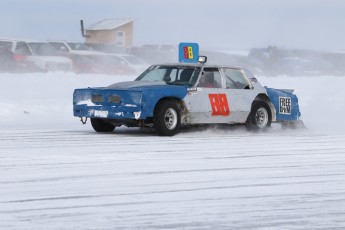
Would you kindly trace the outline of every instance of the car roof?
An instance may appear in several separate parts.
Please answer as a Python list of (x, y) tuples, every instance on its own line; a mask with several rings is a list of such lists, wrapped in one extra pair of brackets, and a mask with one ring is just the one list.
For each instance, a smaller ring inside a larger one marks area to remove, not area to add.
[(24, 42), (33, 43), (39, 43), (50, 44), (48, 42), (44, 41), (31, 40), (28, 40)]
[(79, 41), (65, 40), (47, 40), (47, 42), (52, 42), (67, 43), (84, 43)]
[(215, 68), (226, 68), (241, 69), (239, 70), (245, 69), (245, 68), (237, 66), (218, 65), (215, 64), (199, 63), (164, 63), (160, 64), (155, 64), (152, 66), (177, 66), (194, 67), (198, 67)]
[(7, 42), (28, 42), (28, 40), (24, 39), (0, 39), (0, 41)]
[(38, 43), (47, 43), (49, 42), (37, 40), (23, 39), (4, 39), (0, 38), (0, 41), (13, 42), (23, 42)]

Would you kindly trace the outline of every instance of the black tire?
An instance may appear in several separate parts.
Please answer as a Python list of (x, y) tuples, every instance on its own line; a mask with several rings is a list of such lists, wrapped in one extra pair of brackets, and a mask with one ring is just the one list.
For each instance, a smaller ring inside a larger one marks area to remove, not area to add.
[(272, 120), (272, 115), (271, 110), (267, 102), (263, 101), (254, 101), (252, 106), (251, 111), (247, 119), (246, 125), (247, 129), (252, 130), (264, 130), (271, 126)]
[(172, 136), (176, 134), (178, 132), (181, 125), (181, 117), (179, 108), (176, 101), (170, 100), (166, 100), (168, 101), (163, 101), (161, 102), (157, 105), (155, 110), (153, 123), (155, 128), (159, 135), (164, 136)]
[(115, 128), (116, 127), (112, 124), (105, 122), (104, 119), (95, 118), (91, 118), (91, 124), (93, 128), (96, 132), (113, 132)]

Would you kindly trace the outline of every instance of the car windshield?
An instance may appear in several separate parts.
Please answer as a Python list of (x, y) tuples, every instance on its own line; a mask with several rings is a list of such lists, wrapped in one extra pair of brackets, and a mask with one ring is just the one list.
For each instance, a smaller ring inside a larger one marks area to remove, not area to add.
[(174, 85), (178, 85), (193, 86), (195, 83), (197, 79), (201, 69), (200, 67), (190, 66), (168, 66), (161, 65), (157, 66), (152, 66), (139, 76), (136, 80), (137, 81), (148, 81), (152, 82), (157, 81), (164, 81), (167, 83), (165, 84)]
[(48, 43), (30, 42), (29, 41), (28, 45), (31, 49), (34, 55), (37, 56), (57, 56), (57, 52), (55, 48)]
[(82, 43), (70, 42), (67, 43), (69, 47), (73, 50), (89, 50), (87, 46)]

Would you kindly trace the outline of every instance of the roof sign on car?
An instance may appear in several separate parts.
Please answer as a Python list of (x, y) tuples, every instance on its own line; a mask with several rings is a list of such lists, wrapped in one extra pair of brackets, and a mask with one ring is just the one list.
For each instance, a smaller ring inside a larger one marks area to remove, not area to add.
[(196, 63), (198, 62), (199, 52), (199, 47), (198, 43), (180, 43), (179, 46), (179, 62), (186, 63)]

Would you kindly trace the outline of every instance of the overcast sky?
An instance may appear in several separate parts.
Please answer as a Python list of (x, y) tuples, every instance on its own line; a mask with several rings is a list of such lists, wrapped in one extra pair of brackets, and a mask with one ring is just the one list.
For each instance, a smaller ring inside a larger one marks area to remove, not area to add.
[(294, 48), (336, 50), (345, 50), (345, 0), (203, 0), (68, 0), (0, 0), (0, 38), (23, 38), (39, 40), (46, 39), (59, 39), (79, 41), (85, 41), (81, 36), (79, 20), (83, 19), (86, 26), (108, 18), (135, 18), (134, 27), (134, 45), (151, 44), (177, 44), (182, 41), (199, 43), (201, 47), (236, 49), (241, 50), (256, 47), (265, 47), (272, 45), (284, 48)]

